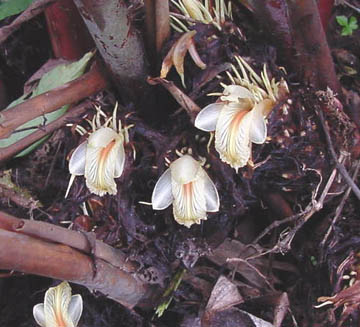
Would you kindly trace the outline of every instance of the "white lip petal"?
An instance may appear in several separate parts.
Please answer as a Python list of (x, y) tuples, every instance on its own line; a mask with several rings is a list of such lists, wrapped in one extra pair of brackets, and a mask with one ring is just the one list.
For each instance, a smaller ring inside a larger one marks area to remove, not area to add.
[(113, 140), (117, 138), (118, 138), (119, 134), (115, 132), (112, 128), (108, 127), (101, 127), (101, 128), (92, 133), (89, 137), (88, 140), (89, 145), (96, 148), (105, 146)]
[(252, 99), (254, 98), (252, 93), (246, 88), (238, 85), (229, 85), (224, 88), (223, 95), (219, 98), (223, 101), (237, 102), (240, 99), (245, 98)]
[(94, 147), (89, 144), (87, 148), (86, 157), (85, 177), (87, 186), (92, 193), (102, 196), (107, 193), (112, 194), (117, 194), (117, 188), (114, 180), (115, 176), (117, 161), (118, 160), (123, 146), (122, 139), (117, 133), (116, 135), (117, 139), (114, 139), (105, 146), (101, 147)]
[(267, 128), (265, 119), (263, 115), (263, 106), (264, 106), (262, 102), (261, 102), (256, 105), (252, 111), (253, 115), (253, 116), (250, 129), (250, 138), (251, 142), (258, 144), (261, 144), (265, 142), (267, 134)]
[(193, 223), (200, 224), (201, 220), (207, 220), (206, 209), (206, 201), (205, 196), (204, 185), (205, 185), (203, 176), (198, 176), (200, 177), (191, 182), (184, 184), (177, 183), (173, 178), (172, 183), (172, 190), (174, 198), (173, 205), (173, 212), (175, 220), (180, 224), (184, 225), (189, 228)]
[(172, 186), (171, 175), (171, 171), (169, 167), (161, 176), (156, 184), (152, 194), (152, 206), (154, 210), (161, 210), (166, 209), (173, 201)]
[(70, 318), (67, 311), (71, 298), (71, 288), (67, 282), (63, 282), (56, 287), (49, 288), (45, 295), (44, 304), (45, 321), (46, 327), (54, 327), (61, 326), (74, 327), (73, 323)]
[(44, 304), (42, 303), (38, 304), (33, 307), (33, 314), (34, 318), (38, 325), (39, 325), (42, 327), (46, 327), (45, 322)]
[(82, 298), (80, 294), (76, 294), (71, 297), (71, 301), (70, 301), (68, 309), (68, 313), (75, 327), (78, 323), (80, 319), (83, 309), (83, 302)]
[(115, 160), (115, 168), (114, 177), (117, 178), (121, 176), (124, 168), (125, 162), (125, 151), (122, 138), (119, 140), (118, 151), (118, 156)]
[(219, 117), (215, 135), (215, 148), (219, 153), (222, 160), (234, 168), (237, 169), (246, 165), (250, 157), (251, 149), (249, 135), (252, 118), (252, 111), (247, 109), (247, 107), (239, 106), (238, 107), (231, 105), (233, 106), (227, 106), (222, 111)]
[(69, 161), (69, 168), (70, 174), (77, 176), (85, 175), (83, 174), (85, 173), (86, 155), (87, 141), (81, 143), (74, 151)]
[(206, 203), (206, 211), (209, 212), (218, 212), (219, 210), (220, 202), (218, 192), (215, 185), (207, 174), (208, 173), (204, 172), (204, 184), (205, 182), (204, 188), (204, 192)]
[(223, 108), (224, 104), (222, 103), (212, 103), (207, 106), (200, 111), (195, 120), (194, 126), (198, 128), (198, 129), (209, 132), (214, 131), (215, 131), (218, 118), (222, 108)]
[(186, 184), (194, 180), (196, 177), (201, 166), (199, 162), (194, 159), (189, 155), (184, 155), (178, 159), (173, 162), (170, 166), (172, 178), (174, 180), (178, 183), (181, 184)]

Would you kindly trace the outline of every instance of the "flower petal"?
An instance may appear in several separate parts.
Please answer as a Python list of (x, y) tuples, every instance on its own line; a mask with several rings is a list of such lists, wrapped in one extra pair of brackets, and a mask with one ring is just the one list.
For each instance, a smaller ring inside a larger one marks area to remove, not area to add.
[(204, 21), (204, 17), (199, 5), (199, 2), (196, 0), (183, 0), (183, 3), (185, 7), (191, 18), (199, 21), (202, 22)]
[(33, 314), (34, 318), (38, 325), (39, 325), (42, 327), (46, 327), (45, 322), (44, 304), (42, 303), (38, 304), (33, 307)]
[(45, 295), (44, 303), (45, 323), (46, 327), (60, 327), (58, 326), (74, 327), (73, 323), (68, 313), (68, 308), (71, 298), (71, 290), (70, 286), (67, 282), (63, 282), (56, 287), (49, 288)]
[(189, 228), (195, 223), (199, 225), (201, 220), (207, 220), (206, 209), (205, 188), (204, 175), (205, 173), (202, 168), (200, 169), (196, 180), (183, 184), (179, 183), (172, 179), (172, 192), (174, 197), (173, 206), (173, 212), (175, 220), (180, 224), (184, 225)]
[(161, 176), (156, 184), (152, 194), (152, 206), (154, 210), (162, 210), (167, 208), (173, 201), (172, 187), (171, 178), (171, 171), (169, 167)]
[(80, 294), (76, 294), (71, 297), (71, 301), (70, 301), (68, 309), (68, 313), (75, 327), (78, 323), (80, 319), (83, 309), (83, 302), (82, 298)]
[(85, 141), (79, 145), (74, 151), (69, 161), (69, 168), (70, 174), (77, 176), (79, 176), (84, 175), (85, 171), (86, 155), (86, 150), (88, 142), (86, 141)]
[(263, 113), (263, 108), (264, 106), (263, 101), (259, 103), (257, 103), (253, 110), (252, 108), (253, 116), (250, 129), (250, 138), (251, 142), (258, 144), (261, 144), (265, 142), (267, 134), (267, 128), (265, 119)]
[(88, 143), (91, 147), (98, 148), (107, 146), (111, 141), (119, 137), (119, 134), (109, 127), (101, 127), (101, 128), (97, 130), (90, 135), (88, 139)]
[(238, 102), (239, 100), (240, 99), (247, 98), (252, 100), (254, 97), (252, 93), (246, 88), (238, 85), (229, 85), (224, 88), (223, 95), (219, 98), (223, 101)]
[(172, 179), (176, 181), (177, 183), (182, 184), (186, 184), (194, 180), (196, 177), (201, 167), (200, 163), (194, 159), (189, 155), (184, 155), (178, 159), (173, 162), (170, 166)]
[(209, 132), (214, 131), (215, 131), (218, 118), (222, 108), (223, 108), (224, 104), (224, 103), (219, 102), (221, 103), (214, 103), (210, 104), (201, 110), (197, 116), (194, 124), (198, 129)]
[(86, 155), (86, 164), (85, 171), (86, 185), (92, 193), (102, 196), (107, 193), (112, 194), (117, 194), (117, 187), (114, 179), (118, 174), (123, 166), (123, 163), (118, 163), (122, 156), (123, 142), (123, 138), (119, 134), (115, 133), (116, 137), (106, 145), (101, 147), (93, 147), (89, 140)]
[(206, 203), (206, 211), (209, 212), (215, 212), (219, 211), (220, 202), (218, 192), (215, 185), (205, 171), (204, 177), (204, 181), (205, 185), (204, 188), (204, 192)]
[(250, 138), (249, 134), (253, 114), (248, 105), (241, 104), (237, 105), (231, 104), (233, 105), (226, 105), (221, 112), (216, 128), (215, 137), (215, 149), (219, 152), (221, 160), (229, 164), (233, 168), (237, 169), (246, 165), (250, 157), (251, 151)]
[(114, 177), (117, 178), (121, 176), (123, 172), (124, 168), (126, 155), (125, 156), (125, 151), (123, 143), (123, 141), (119, 140), (121, 142), (119, 145), (118, 152), (118, 156), (115, 161), (115, 168)]

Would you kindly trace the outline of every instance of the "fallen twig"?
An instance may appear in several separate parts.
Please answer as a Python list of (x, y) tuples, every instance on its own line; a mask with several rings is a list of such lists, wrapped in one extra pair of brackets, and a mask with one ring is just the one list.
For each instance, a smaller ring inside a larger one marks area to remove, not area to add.
[(198, 113), (200, 112), (201, 108), (188, 96), (183, 92), (171, 81), (169, 81), (163, 78), (157, 77), (155, 78), (148, 78), (148, 82), (152, 85), (155, 85), (160, 84), (169, 91), (174, 98), (182, 108), (184, 108), (190, 117), (190, 118), (193, 123)]
[(344, 179), (351, 188), (354, 193), (359, 200), (360, 200), (360, 190), (353, 180), (350, 176), (343, 164), (338, 161), (336, 153), (333, 144), (331, 140), (330, 134), (328, 130), (322, 110), (317, 110), (317, 113), (321, 123), (323, 130), (325, 134), (327, 144), (329, 148), (331, 156), (335, 162), (337, 168)]
[(0, 138), (8, 137), (15, 129), (30, 120), (55, 110), (65, 105), (75, 103), (82, 99), (94, 94), (106, 88), (107, 82), (104, 75), (97, 64), (92, 66), (89, 72), (77, 79), (54, 89), (34, 97), (10, 109), (0, 113)]
[(0, 43), (4, 42), (10, 35), (18, 29), (19, 29), (22, 24), (36, 16), (45, 10), (48, 6), (56, 1), (57, 0), (36, 0), (38, 1), (33, 2), (25, 11), (10, 24), (1, 28), (0, 29)]
[[(349, 196), (352, 189), (350, 186), (349, 186), (344, 194), (340, 203), (336, 209), (334, 218), (333, 218), (332, 222), (327, 231), (323, 239), (320, 244), (321, 248), (324, 248), (328, 238), (336, 223), (341, 214), (342, 211)], [(352, 177), (352, 180), (355, 181), (358, 175), (360, 168), (360, 163), (359, 159), (356, 163), (356, 165), (355, 170)]]
[[(247, 258), (248, 260), (262, 256), (266, 254), (273, 253), (284, 253), (288, 252), (291, 248), (291, 243), (297, 232), (314, 214), (322, 209), (325, 199), (336, 176), (337, 170), (338, 169), (334, 168), (323, 190), (319, 200), (316, 200), (318, 186), (312, 197), (311, 203), (301, 212), (290, 217), (284, 219), (280, 221), (276, 221), (266, 228), (251, 244), (253, 245), (258, 243), (260, 239), (273, 229), (278, 226), (284, 223), (296, 220), (296, 224), (290, 231), (282, 233), (282, 237), (273, 248), (266, 250), (265, 251)], [(341, 163), (344, 157), (341, 153), (340, 157), (339, 159)]]

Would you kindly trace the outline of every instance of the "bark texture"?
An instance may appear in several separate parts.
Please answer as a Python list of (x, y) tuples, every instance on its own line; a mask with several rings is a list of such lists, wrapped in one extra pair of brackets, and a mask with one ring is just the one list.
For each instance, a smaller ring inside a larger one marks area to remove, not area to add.
[(125, 101), (131, 101), (135, 103), (140, 103), (141, 99), (145, 97), (146, 92), (149, 87), (146, 82), (148, 71), (148, 66), (146, 61), (143, 42), (132, 23), (131, 13), (123, 0), (117, 1), (93, 0), (74, 0), (77, 6), (81, 15), (91, 34), (100, 53), (103, 58), (119, 92)]

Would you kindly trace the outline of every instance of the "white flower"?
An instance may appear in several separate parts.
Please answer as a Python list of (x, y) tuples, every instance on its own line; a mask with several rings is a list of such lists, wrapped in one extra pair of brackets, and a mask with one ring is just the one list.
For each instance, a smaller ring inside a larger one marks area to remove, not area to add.
[(156, 184), (152, 196), (152, 206), (154, 210), (163, 210), (173, 203), (173, 212), (175, 220), (180, 224), (184, 225), (189, 228), (193, 223), (200, 224), (200, 220), (207, 220), (206, 212), (217, 212), (219, 209), (219, 198), (217, 190), (215, 186), (199, 162), (194, 159), (189, 155), (184, 155), (170, 164), (170, 167), (165, 171)]
[(55, 287), (49, 288), (45, 294), (44, 303), (41, 303), (34, 306), (33, 310), (33, 314), (36, 321), (41, 327), (76, 327), (80, 319), (83, 308), (83, 303), (81, 295), (71, 295), (71, 287), (67, 282), (63, 282)]
[(71, 178), (69, 184), (65, 197), (67, 196), (71, 186), (76, 176), (84, 175), (87, 186), (92, 193), (102, 196), (107, 193), (112, 194), (117, 194), (117, 186), (114, 179), (120, 177), (123, 171), (125, 162), (125, 157), (124, 142), (127, 141), (127, 130), (121, 128), (121, 120), (117, 128), (116, 121), (116, 115), (117, 105), (114, 110), (113, 117), (109, 118), (103, 125), (100, 121), (100, 115), (107, 117), (98, 107), (98, 112), (91, 124), (94, 131), (90, 135), (87, 140), (80, 144), (74, 151), (69, 162), (69, 170), (71, 174)]
[(221, 159), (232, 167), (237, 170), (247, 164), (251, 157), (251, 151), (252, 143), (261, 144), (265, 142), (267, 134), (266, 118), (278, 100), (284, 98), (289, 92), (286, 82), (282, 79), (279, 83), (268, 77), (265, 65), (260, 78), (243, 58), (237, 56), (236, 59), (240, 72), (232, 64), (233, 76), (230, 72), (226, 72), (232, 84), (228, 85), (222, 84), (224, 88), (223, 92), (210, 94), (219, 96), (218, 101), (207, 106), (197, 115), (195, 122), (195, 126), (200, 129), (209, 132), (215, 131), (215, 147), (219, 154)]
[(232, 12), (231, 1), (219, 0), (215, 1), (215, 4), (208, 1), (200, 0), (172, 0), (172, 2), (186, 18), (191, 18), (191, 20), (185, 20), (184, 23), (179, 19), (183, 19), (182, 18), (173, 14), (169, 16), (173, 19), (171, 25), (176, 31), (180, 32), (185, 32), (190, 31), (185, 24), (191, 26), (194, 24), (192, 20), (200, 22), (204, 24), (213, 24), (220, 31), (226, 20), (232, 20)]
[(251, 155), (251, 143), (261, 144), (265, 142), (267, 131), (265, 118), (267, 110), (275, 103), (270, 99), (266, 99), (256, 102), (254, 96), (247, 88), (237, 85), (230, 85), (225, 87), (223, 94), (220, 98), (220, 102), (213, 103), (205, 107), (197, 116), (195, 122), (195, 126), (202, 130), (210, 132), (215, 131), (215, 147), (219, 154), (221, 159), (237, 170), (241, 167), (245, 166), (249, 160)]

